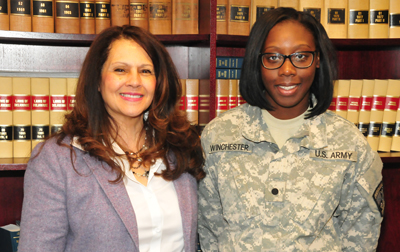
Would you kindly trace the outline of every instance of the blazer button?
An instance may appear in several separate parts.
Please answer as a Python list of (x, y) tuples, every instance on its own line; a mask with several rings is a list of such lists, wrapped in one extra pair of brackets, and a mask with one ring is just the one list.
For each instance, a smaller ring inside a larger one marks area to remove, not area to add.
[(276, 188), (273, 188), (271, 192), (273, 195), (277, 195), (279, 192), (280, 191)]

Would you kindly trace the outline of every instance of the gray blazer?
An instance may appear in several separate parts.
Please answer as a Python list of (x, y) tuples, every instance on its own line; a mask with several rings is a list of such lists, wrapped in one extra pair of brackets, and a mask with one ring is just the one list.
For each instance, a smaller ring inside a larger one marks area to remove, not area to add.
[[(63, 251), (84, 252), (139, 251), (139, 244), (136, 217), (127, 192), (123, 183), (109, 183), (117, 177), (108, 165), (91, 156), (86, 152), (75, 148), (75, 167), (79, 174), (75, 172), (71, 164), (70, 152), (68, 148), (57, 145), (54, 138), (47, 141), (39, 155), (35, 158), (31, 158), (27, 166), (24, 184), (24, 198), (22, 210), (20, 238), (18, 252), (31, 251), (49, 251), (54, 252)], [(195, 251), (197, 222), (197, 184), (195, 178), (186, 173), (173, 182), (176, 189), (183, 225), (185, 252)], [(36, 155), (40, 146), (39, 144), (32, 153), (32, 157)], [(66, 138), (63, 142), (67, 144), (71, 143), (71, 138)]]

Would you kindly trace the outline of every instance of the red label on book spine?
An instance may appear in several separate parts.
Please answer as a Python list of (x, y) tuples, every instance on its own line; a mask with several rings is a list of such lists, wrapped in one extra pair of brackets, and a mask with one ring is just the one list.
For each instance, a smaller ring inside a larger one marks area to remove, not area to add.
[(12, 104), (13, 110), (22, 111), (27, 111), (31, 110), (31, 96), (29, 95), (15, 95), (13, 96), (12, 97)]
[(246, 103), (246, 102), (240, 95), (238, 98), (238, 106)]
[(237, 106), (237, 96), (229, 96), (228, 106), (230, 110), (231, 109)]
[(186, 103), (186, 97), (184, 96), (182, 96), (179, 102), (179, 109), (182, 110), (186, 110), (186, 105), (185, 107)]
[(12, 96), (10, 95), (0, 95), (0, 111), (12, 111)]
[(33, 95), (32, 98), (32, 111), (40, 111), (40, 110), (44, 111), (48, 111), (49, 109), (49, 96), (43, 95)]
[(66, 95), (52, 95), (50, 99), (51, 107), (51, 111), (66, 111), (67, 109), (67, 99)]
[(372, 105), (372, 97), (364, 96), (362, 98), (361, 96), (360, 106), (360, 110), (363, 111), (371, 111)]
[(67, 110), (73, 110), (75, 106), (75, 95), (70, 95), (72, 96), (68, 96), (67, 99)]
[(328, 109), (332, 111), (335, 111), (336, 109), (336, 104), (337, 98), (335, 97), (333, 97), (329, 107)]
[(208, 95), (200, 95), (199, 98), (199, 111), (209, 111), (210, 109), (210, 96)]
[(219, 111), (223, 111), (228, 110), (228, 96), (216, 96), (216, 110)]
[(399, 98), (397, 97), (386, 97), (385, 106), (385, 110), (397, 110), (399, 101)]
[(348, 105), (348, 97), (337, 97), (336, 102), (336, 110), (339, 111), (347, 111)]
[(351, 111), (358, 111), (360, 108), (360, 101), (361, 101), (360, 97), (349, 97), (348, 102), (348, 110)]
[(371, 110), (384, 110), (385, 106), (385, 102), (386, 98), (385, 96), (378, 96), (374, 95), (372, 101), (372, 106)]
[(190, 111), (198, 111), (199, 105), (198, 107), (199, 101), (199, 100), (198, 96), (193, 96), (188, 95), (186, 96), (187, 104), (186, 102), (187, 106), (187, 109), (185, 110)]

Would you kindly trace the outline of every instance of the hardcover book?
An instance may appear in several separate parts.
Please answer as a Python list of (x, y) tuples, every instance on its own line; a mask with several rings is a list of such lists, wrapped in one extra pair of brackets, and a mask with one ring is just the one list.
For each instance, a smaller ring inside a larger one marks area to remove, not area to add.
[(208, 79), (200, 79), (199, 82), (199, 126), (204, 127), (210, 120), (210, 80)]
[(171, 0), (149, 0), (149, 31), (154, 34), (158, 35), (163, 34), (171, 34), (172, 32), (172, 4)]
[(111, 0), (111, 25), (114, 26), (118, 26), (129, 25), (130, 19), (130, 0)]
[(246, 102), (241, 95), (240, 90), (240, 80), (237, 80), (237, 85), (238, 83), (237, 88), (238, 88), (237, 92), (237, 96), (238, 106), (239, 106), (246, 103)]
[(358, 124), (360, 108), (361, 95), (362, 91), (362, 88), (363, 80), (351, 79), (350, 82), (350, 86), (348, 103), (347, 114), (347, 120), (351, 121), (352, 122), (357, 126)]
[(259, 17), (268, 11), (274, 9), (278, 7), (278, 0), (251, 0), (251, 17), (250, 28), (251, 28)]
[(370, 0), (370, 17), (369, 34), (369, 38), (388, 38), (389, 36), (389, 0)]
[(390, 0), (389, 11), (389, 38), (400, 38), (400, 1), (398, 0)]
[(370, 120), (370, 117), (372, 105), (372, 101), (374, 90), (375, 85), (375, 81), (374, 80), (370, 80), (364, 79), (363, 81), (361, 97), (360, 105), (360, 109), (358, 123), (358, 127), (361, 133), (366, 137), (367, 137)]
[(38, 143), (43, 142), (45, 138), (49, 136), (50, 130), (50, 123), (49, 100), (49, 94), (50, 90), (49, 85), (49, 78), (31, 78), (32, 107), (32, 113), (31, 111), (32, 121), (32, 151)]
[(12, 87), (12, 77), (0, 77), (0, 150), (1, 148), (0, 154), (0, 158), (4, 158), (11, 159), (13, 156), (13, 121), (12, 94), (13, 96)]
[(325, 20), (325, 12), (323, 12), (324, 6), (324, 0), (299, 0), (299, 11), (302, 11), (307, 12), (314, 16), (318, 21), (322, 23), (322, 22), (320, 21)]
[(186, 79), (186, 111), (187, 117), (189, 121), (192, 125), (198, 125), (199, 111), (199, 80), (197, 79)]
[(219, 34), (227, 34), (227, 28), (228, 14), (227, 16), (228, 10), (228, 0), (217, 0), (216, 20), (216, 33)]
[(18, 251), (18, 247), (20, 235), (20, 227), (14, 224), (10, 224), (0, 227), (0, 251), (3, 252), (16, 252)]
[(149, 30), (149, 7), (148, 0), (130, 0), (130, 25), (140, 27), (146, 30)]
[(55, 0), (56, 2), (55, 28), (55, 32), (57, 33), (80, 34), (79, 4), (79, 0), (70, 0), (66, 1), (62, 0)]
[(216, 109), (216, 116), (217, 116), (228, 110), (229, 90), (229, 80), (227, 79), (216, 79), (216, 88), (215, 93), (216, 99), (215, 103)]
[(349, 17), (347, 38), (368, 38), (369, 36), (369, 1), (361, 0), (350, 0), (348, 5), (349, 7)]
[(98, 34), (105, 29), (110, 27), (111, 25), (111, 4), (110, 0), (95, 0), (95, 30), (96, 34)]
[(278, 0), (278, 7), (288, 7), (293, 8), (297, 10), (299, 10), (299, 0)]
[(76, 89), (78, 81), (78, 78), (67, 78), (67, 111), (71, 111), (74, 109), (75, 105), (75, 101)]
[(250, 8), (251, 4), (251, 0), (229, 0), (228, 11), (228, 26), (227, 30), (229, 35), (237, 35), (248, 36), (250, 32), (250, 26), (251, 10)]
[(336, 102), (335, 113), (340, 116), (344, 118), (347, 118), (347, 113), (349, 96), (350, 86), (350, 80), (345, 80), (341, 79), (336, 81), (334, 88), (334, 96), (336, 96)]
[(9, 25), (10, 17), (10, 6), (9, 0), (0, 0), (0, 30), (10, 30), (10, 23)]
[(67, 110), (67, 78), (49, 78), (50, 90), (50, 134), (56, 133), (62, 126), (64, 122), (64, 117)]
[(10, 30), (15, 31), (22, 31), (31, 32), (32, 30), (32, 25), (31, 4), (31, 0), (14, 0), (10, 1), (10, 18), (9, 20)]
[(186, 79), (179, 79), (181, 85), (182, 93), (179, 103), (179, 109), (183, 111), (186, 111)]
[(95, 34), (95, 0), (80, 0), (80, 33), (83, 34)]
[(13, 128), (13, 158), (29, 158), (31, 151), (31, 83), (30, 78), (24, 77), (12, 77), (13, 89)]
[(348, 0), (325, 0), (324, 5), (324, 10), (326, 13), (326, 19), (323, 19), (322, 23), (326, 30), (329, 37), (332, 38), (347, 38), (348, 16)]
[(229, 79), (229, 90), (228, 105), (228, 109), (231, 109), (237, 106), (238, 106), (237, 94), (238, 88), (238, 80), (236, 79)]
[(54, 33), (54, 1), (52, 0), (32, 0), (32, 31), (35, 32)]
[(172, 4), (173, 8), (172, 17), (172, 34), (199, 34), (199, 9), (198, 0), (173, 0)]

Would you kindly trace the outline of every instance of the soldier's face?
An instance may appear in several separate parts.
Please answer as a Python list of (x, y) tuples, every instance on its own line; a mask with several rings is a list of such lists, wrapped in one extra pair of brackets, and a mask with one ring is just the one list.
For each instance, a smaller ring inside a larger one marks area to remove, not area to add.
[[(267, 99), (276, 110), (269, 112), (275, 117), (281, 119), (290, 119), (298, 116), (307, 110), (309, 103), (310, 90), (315, 74), (316, 68), (319, 68), (319, 55), (315, 54), (313, 63), (310, 67), (303, 69), (294, 67), (290, 60), (286, 59), (282, 66), (278, 69), (272, 70), (267, 69), (260, 65), (263, 83), (266, 89), (265, 95)], [(296, 21), (288, 20), (277, 24), (271, 30), (264, 44), (263, 53), (277, 53), (285, 55), (289, 55), (294, 53), (308, 51), (316, 51), (313, 35), (302, 25)]]

